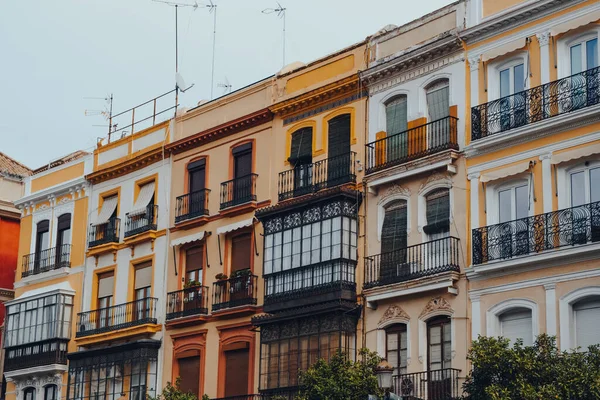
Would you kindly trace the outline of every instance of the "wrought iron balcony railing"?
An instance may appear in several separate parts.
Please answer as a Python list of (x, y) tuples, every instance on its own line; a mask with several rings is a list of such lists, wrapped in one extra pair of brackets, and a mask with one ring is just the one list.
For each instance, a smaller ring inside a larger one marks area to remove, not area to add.
[(77, 328), (76, 337), (81, 337), (113, 331), (120, 329), (147, 324), (157, 324), (156, 307), (157, 299), (149, 297), (130, 302), (108, 307), (80, 313), (77, 316)]
[(201, 216), (205, 216), (209, 215), (208, 205), (209, 189), (205, 189), (193, 192), (180, 196), (176, 197), (175, 223)]
[(90, 225), (88, 244), (89, 248), (104, 244), (111, 243), (119, 243), (120, 227), (120, 218), (113, 218), (105, 223), (97, 225)]
[(70, 268), (70, 259), (71, 245), (67, 244), (63, 245), (41, 251), (23, 256), (22, 271), (22, 278), (61, 268)]
[(471, 111), (471, 137), (473, 141), (516, 128), (595, 105), (600, 104), (600, 66), (564, 78), (473, 107)]
[(278, 187), (279, 201), (315, 192), (325, 188), (332, 187), (356, 181), (356, 166), (355, 168), (356, 154), (354, 151), (349, 153), (331, 157), (314, 163), (298, 165), (292, 169), (279, 173)]
[(158, 205), (149, 204), (146, 208), (144, 212), (131, 215), (130, 213), (126, 214), (126, 218), (125, 231), (124, 236), (127, 237), (135, 235), (151, 230), (157, 230)]
[(255, 275), (248, 274), (242, 275), (225, 280), (217, 281), (213, 283), (213, 295), (212, 312), (216, 311), (236, 307), (247, 305), (257, 305), (257, 287), (258, 277)]
[(196, 315), (208, 314), (208, 287), (204, 286), (194, 286), (188, 288), (168, 293), (167, 298), (167, 308), (166, 319), (168, 320), (187, 316)]
[(67, 346), (70, 339), (57, 339), (55, 338), (17, 346), (7, 347), (5, 350), (5, 370), (10, 371), (34, 367), (39, 367), (52, 364), (67, 364)]
[(458, 399), (462, 394), (462, 390), (459, 381), (460, 370), (449, 368), (422, 372), (398, 375), (393, 377), (394, 393), (404, 399), (443, 400)]
[(258, 176), (257, 174), (251, 174), (244, 176), (221, 183), (220, 200), (220, 209), (223, 209), (239, 205), (253, 201), (256, 201), (256, 180)]
[(459, 259), (460, 249), (459, 239), (454, 237), (447, 237), (407, 247), (402, 249), (365, 258), (365, 281), (364, 288), (368, 288), (416, 279), (448, 271), (460, 271)]
[(479, 228), (472, 229), (473, 264), (477, 265), (496, 260), (501, 260), (568, 246), (582, 245), (600, 241), (600, 201), (583, 205)]
[(268, 397), (264, 395), (258, 394), (249, 394), (245, 395), (230, 396), (226, 397), (210, 399), (213, 400), (268, 400)]
[(449, 116), (399, 133), (393, 133), (386, 137), (367, 144), (366, 147), (366, 173), (368, 174), (410, 161), (446, 150), (451, 149), (459, 150), (457, 134), (458, 129), (458, 118)]

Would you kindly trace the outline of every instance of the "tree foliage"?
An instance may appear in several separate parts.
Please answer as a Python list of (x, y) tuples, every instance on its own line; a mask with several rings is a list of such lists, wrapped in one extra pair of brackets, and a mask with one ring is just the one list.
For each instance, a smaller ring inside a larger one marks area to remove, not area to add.
[(508, 339), (501, 338), (481, 337), (474, 341), (468, 355), (473, 370), (467, 378), (463, 387), (466, 400), (545, 400), (549, 399), (582, 400), (600, 400), (600, 346), (591, 346), (587, 352), (561, 352), (556, 346), (555, 338), (544, 334), (539, 336), (533, 346), (524, 346), (521, 339), (510, 348)]
[[(198, 400), (196, 396), (189, 392), (183, 392), (180, 388), (181, 380), (178, 376), (173, 386), (171, 382), (167, 382), (167, 385), (163, 388), (162, 392), (155, 397), (148, 396), (148, 400)], [(202, 396), (202, 400), (208, 400), (208, 396)]]
[(362, 349), (359, 353), (361, 359), (357, 361), (351, 361), (339, 350), (328, 362), (322, 359), (318, 361), (306, 371), (300, 373), (300, 393), (296, 400), (335, 400), (339, 399), (352, 400), (366, 400), (369, 394), (381, 394), (377, 381), (375, 370), (381, 359), (377, 354), (366, 349)]

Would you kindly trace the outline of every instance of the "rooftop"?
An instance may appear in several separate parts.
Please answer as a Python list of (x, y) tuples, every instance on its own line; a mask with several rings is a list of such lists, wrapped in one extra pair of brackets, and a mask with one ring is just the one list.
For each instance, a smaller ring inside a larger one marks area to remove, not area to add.
[(11, 158), (4, 153), (0, 152), (0, 173), (7, 174), (12, 176), (21, 177), (29, 176), (32, 174), (32, 170), (24, 165)]
[(49, 162), (48, 164), (33, 170), (33, 174), (38, 174), (38, 173), (46, 171), (50, 169), (72, 161), (74, 161), (83, 157), (90, 154), (90, 153), (80, 150), (78, 150), (58, 159)]

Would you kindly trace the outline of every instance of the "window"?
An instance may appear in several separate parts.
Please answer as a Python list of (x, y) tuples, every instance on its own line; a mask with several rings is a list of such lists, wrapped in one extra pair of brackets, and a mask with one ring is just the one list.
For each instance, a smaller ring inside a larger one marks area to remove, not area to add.
[(57, 400), (57, 386), (55, 385), (48, 385), (44, 387), (44, 400)]
[(225, 397), (244, 396), (248, 395), (248, 389), (249, 367), (250, 361), (248, 343), (235, 343), (236, 347), (245, 346), (241, 348), (231, 349), (224, 352), (225, 358)]
[(204, 247), (202, 245), (186, 249), (185, 270), (185, 278), (186, 282), (197, 282), (201, 285), (203, 281), (203, 253)]
[(102, 207), (98, 215), (97, 221), (95, 225), (104, 224), (116, 218), (117, 214), (118, 196), (114, 194), (114, 196), (107, 197), (103, 199)]
[(427, 109), (430, 122), (436, 121), (445, 118), (449, 116), (449, 83), (448, 79), (439, 79), (428, 86), (426, 90), (426, 95)]
[(586, 165), (570, 171), (569, 176), (571, 197), (570, 195), (571, 207), (576, 207), (581, 205), (600, 201), (600, 167), (597, 166), (593, 167)]
[(145, 262), (135, 267), (135, 275), (134, 288), (136, 316), (138, 321), (152, 316), (151, 303), (152, 262)]
[(146, 365), (139, 363), (133, 363), (131, 367), (130, 394), (130, 400), (146, 400), (146, 385), (147, 373), (145, 369)]
[(381, 237), (381, 253), (387, 253), (406, 248), (407, 244), (407, 204), (406, 200), (397, 200), (386, 205)]
[(451, 322), (450, 317), (444, 316), (442, 317), (435, 317), (427, 322), (428, 336), (428, 367), (429, 371), (451, 368)]
[(312, 183), (312, 172), (313, 168), (312, 161), (312, 148), (313, 132), (311, 126), (297, 130), (292, 134), (290, 154), (289, 162), (294, 166), (294, 187), (295, 195), (301, 195), (305, 193), (301, 190), (308, 188)]
[(581, 348), (581, 351), (587, 351), (588, 347), (596, 344), (600, 344), (600, 340), (598, 334), (600, 330), (600, 296), (595, 296), (578, 301), (573, 306), (574, 317), (575, 346)]
[(570, 69), (571, 75), (577, 74), (590, 69), (594, 68), (598, 66), (598, 41), (597, 37), (592, 39), (586, 40), (570, 45), (569, 52)]
[(35, 247), (36, 259), (43, 257), (41, 253), (49, 248), (49, 220), (43, 220), (37, 223), (36, 242)]
[(61, 247), (64, 245), (69, 245), (71, 242), (71, 213), (61, 215), (58, 219), (57, 230), (57, 247)]
[(231, 182), (230, 193), (227, 193), (228, 204), (233, 205), (240, 204), (254, 199), (254, 182), (252, 172), (252, 143), (247, 143), (236, 147), (232, 149), (233, 157), (233, 182)]
[(426, 204), (426, 225), (423, 227), (423, 231), (430, 236), (430, 241), (448, 236), (450, 228), (450, 198), (449, 189), (443, 188), (441, 189), (436, 189), (425, 196)]
[(404, 94), (399, 96), (394, 97), (385, 104), (386, 124), (387, 137), (406, 131), (407, 129), (408, 118), (407, 107), (407, 98)]
[(515, 186), (499, 190), (498, 193), (498, 215), (499, 223), (507, 222), (528, 217), (529, 213), (529, 187), (527, 183), (523, 184), (519, 184)]
[(397, 376), (407, 373), (407, 359), (408, 355), (407, 350), (408, 345), (407, 328), (405, 324), (398, 324), (386, 329), (386, 356), (387, 360), (394, 368), (393, 376)]
[(234, 178), (239, 178), (244, 177), (252, 173), (252, 143), (247, 143), (242, 145), (235, 147), (232, 151), (234, 159)]
[(103, 273), (98, 275), (97, 308), (99, 312), (98, 328), (110, 326), (111, 322), (111, 316), (110, 309), (113, 305), (114, 271)]
[(206, 181), (206, 175), (205, 171), (206, 167), (206, 159), (203, 158), (197, 161), (188, 164), (187, 168), (188, 172), (189, 188), (189, 193), (194, 193), (205, 189)]
[(524, 345), (529, 346), (533, 345), (533, 336), (532, 313), (530, 309), (520, 308), (516, 308), (503, 313), (499, 316), (500, 328), (500, 335), (511, 340), (511, 344), (515, 342), (518, 339), (523, 339)]
[(5, 347), (8, 348), (25, 344), (37, 342), (49, 339), (66, 339), (70, 338), (71, 332), (71, 323), (73, 304), (73, 297), (61, 294), (53, 295), (26, 301), (20, 303), (7, 306), (7, 315)]
[(251, 268), (251, 262), (252, 256), (251, 251), (251, 243), (252, 233), (245, 233), (240, 235), (234, 236), (231, 240), (231, 274), (233, 274), (237, 271), (249, 269)]
[(132, 218), (133, 226), (129, 228), (142, 227), (154, 223), (154, 212), (153, 207), (155, 203), (155, 181), (152, 181), (139, 186), (139, 192), (132, 208), (128, 214), (130, 218)]
[(36, 392), (35, 388), (31, 387), (27, 387), (29, 388), (24, 389), (23, 394), (23, 399), (26, 400), (35, 400), (36, 396)]
[(345, 180), (350, 175), (351, 167), (350, 163), (352, 162), (351, 157), (351, 114), (343, 114), (333, 118), (328, 121), (328, 150), (327, 173), (327, 180), (328, 186), (335, 186), (339, 184), (341, 180)]
[(501, 98), (509, 96), (523, 91), (526, 89), (525, 82), (525, 71), (523, 62), (504, 69), (501, 69), (499, 73), (499, 92)]
[(180, 388), (183, 393), (192, 393), (198, 398), (199, 391), (200, 369), (200, 356), (198, 355), (182, 358), (178, 358), (177, 361), (179, 369), (179, 376), (181, 379), (181, 384)]

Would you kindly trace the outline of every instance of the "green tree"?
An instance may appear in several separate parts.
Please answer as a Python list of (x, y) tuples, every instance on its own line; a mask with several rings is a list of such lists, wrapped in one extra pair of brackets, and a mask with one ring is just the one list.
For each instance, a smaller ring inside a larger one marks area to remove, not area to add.
[(510, 348), (508, 339), (487, 337), (479, 337), (472, 345), (467, 357), (472, 362), (472, 369), (463, 386), (465, 400), (545, 400), (549, 399), (580, 400), (600, 400), (600, 346), (592, 346), (585, 352), (561, 352), (556, 346), (555, 338), (544, 334), (539, 336), (533, 346), (524, 346), (520, 339)]
[[(167, 385), (163, 388), (162, 392), (155, 397), (148, 396), (148, 400), (198, 400), (196, 396), (189, 392), (183, 392), (180, 388), (181, 380), (178, 376), (173, 386), (171, 382), (167, 382)], [(208, 396), (204, 395), (201, 400), (208, 400)]]
[(351, 361), (339, 350), (328, 362), (322, 359), (318, 361), (306, 371), (300, 373), (300, 392), (296, 400), (366, 400), (369, 394), (382, 395), (378, 385), (375, 370), (381, 359), (377, 354), (366, 349), (362, 349), (359, 353), (361, 359), (357, 361)]

